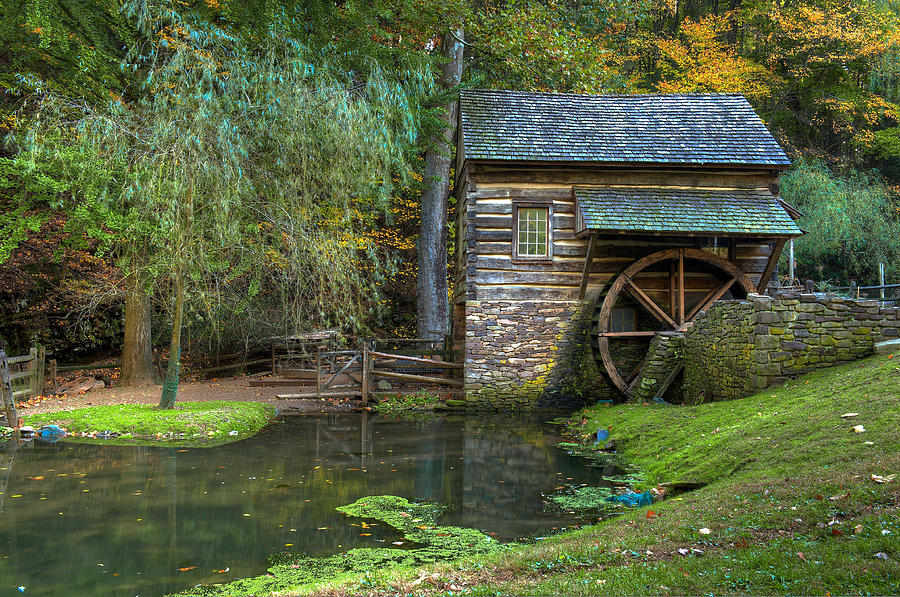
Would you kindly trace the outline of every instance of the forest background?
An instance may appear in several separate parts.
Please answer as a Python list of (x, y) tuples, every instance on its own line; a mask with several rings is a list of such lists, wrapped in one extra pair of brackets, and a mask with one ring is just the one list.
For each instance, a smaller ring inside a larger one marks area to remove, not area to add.
[[(39, 342), (65, 361), (122, 347), (126, 309), (141, 309), (151, 343), (210, 355), (265, 345), (271, 337), (318, 329), (407, 337), (416, 335), (417, 246), (424, 240), (453, 252), (453, 229), (442, 239), (420, 237), (422, 196), (435, 181), (425, 175), (427, 152), (447, 155), (454, 150), (441, 142), (445, 108), (461, 87), (588, 93), (740, 93), (747, 97), (795, 163), (782, 177), (781, 196), (804, 213), (800, 226), (809, 233), (797, 241), (798, 276), (828, 286), (876, 282), (878, 263), (886, 263), (888, 280), (900, 280), (900, 2), (892, 0), (497, 0), (248, 1), (228, 0), (0, 0), (0, 296), (0, 347), (17, 354)], [(446, 83), (448, 44), (464, 47), (461, 84)], [(169, 344), (176, 327), (183, 343)]]

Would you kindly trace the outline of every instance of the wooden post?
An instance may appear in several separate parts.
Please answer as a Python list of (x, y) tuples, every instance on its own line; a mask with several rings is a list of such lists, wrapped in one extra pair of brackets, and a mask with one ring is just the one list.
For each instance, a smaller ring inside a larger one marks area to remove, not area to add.
[(879, 262), (879, 284), (881, 287), (879, 290), (880, 298), (882, 301), (885, 297), (885, 288), (884, 290), (885, 282), (885, 266), (883, 262)]
[(40, 346), (38, 354), (38, 370), (39, 374), (38, 381), (38, 394), (42, 396), (44, 387), (46, 380), (46, 347)]
[(317, 399), (321, 399), (321, 346), (316, 346), (316, 393)]
[(597, 237), (597, 233), (592, 233), (589, 238), (585, 261), (583, 268), (582, 277), (579, 293), (579, 300), (584, 300), (592, 267), (593, 259), (596, 249)]
[(364, 341), (362, 351), (362, 361), (361, 386), (362, 402), (363, 406), (367, 406), (368, 402), (369, 386), (370, 381), (369, 374), (369, 362), (370, 356), (368, 348), (368, 341)]
[(29, 395), (28, 399), (34, 398), (37, 394), (38, 362), (37, 360), (38, 356), (38, 352), (36, 348), (32, 347), (29, 352), (31, 359), (27, 362), (26, 369), (30, 374), (28, 378)]
[(58, 395), (57, 370), (57, 363), (56, 359), (51, 359), (49, 363), (50, 367), (50, 373), (52, 390), (54, 395)]
[(12, 427), (18, 427), (18, 417), (13, 396), (13, 391), (10, 376), (8, 359), (4, 350), (0, 349), (0, 381), (3, 385), (0, 385), (0, 397), (7, 421), (7, 426)]
[(789, 283), (792, 287), (795, 274), (795, 268), (794, 245), (794, 240), (792, 237), (789, 241)]
[(786, 239), (782, 238), (776, 240), (766, 266), (759, 280), (756, 291), (760, 294), (765, 294), (768, 283), (775, 268), (780, 255), (786, 242)]
[(277, 373), (276, 364), (276, 350), (275, 346), (276, 344), (274, 339), (271, 344), (271, 356), (272, 374), (274, 377)]
[(673, 319), (677, 318), (676, 310), (677, 306), (676, 294), (675, 265), (674, 263), (670, 263), (669, 270), (669, 277), (670, 315)]

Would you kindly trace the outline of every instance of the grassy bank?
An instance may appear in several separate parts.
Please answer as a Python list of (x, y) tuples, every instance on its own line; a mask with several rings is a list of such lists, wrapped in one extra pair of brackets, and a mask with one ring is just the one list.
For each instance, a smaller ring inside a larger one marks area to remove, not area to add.
[[(434, 565), (387, 568), (376, 574), (352, 576), (300, 586), (279, 595), (320, 594), (749, 594), (894, 594), (900, 579), (900, 478), (881, 484), (877, 480), (900, 472), (900, 361), (882, 356), (812, 374), (742, 400), (689, 407), (626, 406), (590, 408), (579, 417), (576, 430), (586, 438), (599, 428), (609, 429), (623, 457), (644, 471), (646, 485), (674, 482), (703, 483), (704, 487), (627, 513), (620, 517), (529, 545)], [(866, 428), (860, 434), (850, 429), (857, 424)]]
[[(72, 410), (24, 416), (25, 423), (37, 428), (43, 425), (54, 424), (64, 428), (71, 434), (78, 434), (68, 440), (107, 444), (176, 445), (191, 445), (214, 446), (250, 437), (266, 425), (274, 414), (274, 408), (263, 403), (227, 401), (177, 403), (176, 409), (160, 410), (151, 405), (119, 405), (88, 407)], [(110, 439), (99, 439), (80, 436), (105, 431), (116, 433), (118, 437)]]

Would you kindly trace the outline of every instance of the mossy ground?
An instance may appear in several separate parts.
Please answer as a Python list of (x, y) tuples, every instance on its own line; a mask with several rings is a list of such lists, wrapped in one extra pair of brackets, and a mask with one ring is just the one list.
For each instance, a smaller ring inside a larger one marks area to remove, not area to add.
[(107, 431), (118, 433), (119, 437), (112, 439), (98, 439), (70, 436), (66, 441), (73, 441), (106, 444), (129, 444), (177, 446), (214, 446), (250, 437), (263, 428), (276, 413), (272, 406), (255, 402), (211, 401), (177, 403), (175, 409), (162, 410), (150, 405), (116, 405), (89, 407), (72, 410), (24, 416), (25, 424), (38, 428), (43, 425), (56, 424), (73, 434)]
[[(322, 594), (437, 594), (456, 595), (535, 594), (896, 594), (900, 581), (900, 479), (877, 484), (871, 475), (889, 476), (900, 471), (900, 361), (885, 355), (814, 373), (742, 400), (689, 407), (626, 406), (589, 408), (576, 418), (575, 430), (587, 438), (600, 427), (610, 429), (623, 458), (644, 470), (644, 486), (667, 482), (706, 483), (703, 488), (642, 508), (596, 525), (551, 537), (538, 543), (426, 566), (387, 568), (377, 575), (347, 574), (301, 591)], [(859, 423), (867, 429), (860, 434), (849, 430)], [(852, 411), (857, 417), (841, 418)]]

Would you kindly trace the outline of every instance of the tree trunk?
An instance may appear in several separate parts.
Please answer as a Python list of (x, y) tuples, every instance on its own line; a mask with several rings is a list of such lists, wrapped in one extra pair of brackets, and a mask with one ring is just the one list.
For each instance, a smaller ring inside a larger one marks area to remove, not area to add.
[[(449, 330), (449, 303), (447, 277), (447, 211), (450, 182), (450, 176), (457, 116), (457, 101), (448, 104), (442, 119), (446, 124), (445, 128), (438, 134), (429, 139), (425, 157), (425, 179), (428, 185), (422, 194), (421, 207), (421, 227), (418, 242), (418, 336), (424, 338), (443, 339)], [(458, 85), (461, 79), (463, 64), (463, 33), (461, 29), (446, 33), (442, 42), (442, 55), (447, 62), (442, 66), (441, 88), (445, 90)]]
[(160, 409), (169, 409), (174, 408), (176, 400), (180, 373), (180, 359), (181, 353), (180, 344), (184, 305), (184, 283), (182, 274), (178, 272), (175, 281), (175, 308), (169, 358), (159, 406)]
[(143, 386), (152, 385), (153, 381), (152, 376), (151, 334), (150, 309), (148, 297), (141, 285), (139, 275), (133, 274), (126, 279), (125, 325), (124, 340), (121, 361), (121, 372), (119, 383), (123, 386)]

